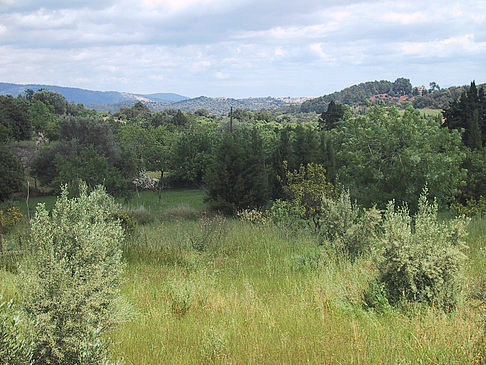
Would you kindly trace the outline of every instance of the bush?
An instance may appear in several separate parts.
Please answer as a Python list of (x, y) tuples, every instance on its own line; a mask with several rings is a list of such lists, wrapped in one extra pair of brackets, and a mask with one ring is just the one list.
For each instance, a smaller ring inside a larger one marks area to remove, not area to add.
[(332, 198), (324, 197), (321, 204), (321, 214), (319, 217), (321, 229), (321, 234), (326, 240), (330, 241), (335, 248), (346, 256), (353, 260), (369, 251), (372, 245), (376, 240), (376, 230), (381, 220), (381, 212), (375, 208), (361, 211), (356, 205), (352, 203), (349, 192), (344, 191), (336, 198)]
[(481, 195), (478, 200), (472, 199), (467, 200), (465, 205), (458, 202), (451, 204), (451, 210), (457, 215), (462, 215), (470, 217), (477, 216), (484, 216), (486, 212), (486, 199)]
[[(120, 276), (123, 270), (121, 245), (123, 238), (123, 230), (119, 221), (112, 218), (118, 209), (113, 199), (100, 186), (88, 195), (86, 185), (81, 185), (80, 197), (69, 199), (67, 189), (64, 188), (50, 215), (43, 205), (39, 205), (31, 229), (31, 252), (19, 269), (19, 286), (24, 310), (32, 321), (33, 355), (33, 364), (98, 364), (106, 355), (106, 351), (100, 348), (98, 337), (118, 321), (118, 314)], [(88, 356), (85, 351), (96, 351)]]
[(30, 343), (30, 339), (25, 335), (25, 331), (22, 331), (24, 324), (25, 326), (24, 320), (19, 311), (15, 309), (12, 302), (2, 302), (2, 298), (0, 295), (0, 363), (8, 365), (26, 365), (31, 363), (32, 355)]
[(437, 217), (438, 206), (436, 202), (428, 203), (425, 190), (419, 199), (418, 210), (413, 223), (407, 207), (395, 208), (393, 201), (389, 203), (385, 212), (383, 228), (384, 230), (383, 241), (385, 245), (382, 262), (379, 267), (379, 274), (378, 283), (383, 284), (389, 303), (395, 305), (404, 302), (418, 302), (447, 309), (454, 308), (462, 292), (464, 262), (466, 257), (461, 251), (466, 233), (467, 220), (462, 217), (457, 218), (446, 223), (439, 223)]
[(309, 163), (309, 164), (300, 166), (299, 170), (295, 171), (287, 171), (286, 176), (287, 184), (283, 188), (287, 195), (303, 209), (303, 217), (311, 226), (315, 231), (319, 231), (321, 227), (322, 221), (321, 217), (323, 213), (323, 200), (334, 195), (334, 189), (333, 185), (327, 182), (325, 174), (325, 168), (320, 164)]

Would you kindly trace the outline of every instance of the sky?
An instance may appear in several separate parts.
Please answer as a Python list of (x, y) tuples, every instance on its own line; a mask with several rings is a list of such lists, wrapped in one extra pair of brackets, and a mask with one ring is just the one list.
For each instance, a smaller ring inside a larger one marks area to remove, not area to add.
[(468, 84), (475, 79), (477, 83), (486, 82), (486, 1), (421, 0), (417, 1), (333, 0), (99, 0), (0, 0), (0, 82), (27, 84), (32, 83), (137, 93), (172, 92), (191, 97), (201, 96), (253, 97), (266, 96), (321, 96), (361, 82), (377, 80), (394, 80), (399, 77), (409, 78), (414, 86), (427, 85), (433, 81), (443, 87)]

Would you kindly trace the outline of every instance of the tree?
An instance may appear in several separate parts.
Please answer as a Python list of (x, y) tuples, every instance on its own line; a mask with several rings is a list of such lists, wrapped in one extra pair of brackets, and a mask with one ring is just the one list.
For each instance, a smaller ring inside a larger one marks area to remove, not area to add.
[(0, 145), (0, 202), (5, 200), (9, 198), (11, 194), (19, 191), (22, 189), (24, 181), (24, 173), (23, 168), (20, 162), (16, 156), (7, 150), (8, 149)]
[(329, 134), (336, 149), (338, 179), (344, 186), (349, 188), (352, 197), (368, 207), (376, 204), (383, 208), (388, 201), (407, 202), (413, 209), (417, 204), (417, 198), (425, 185), (429, 187), (431, 195), (437, 197), (440, 203), (451, 202), (458, 194), (465, 179), (465, 172), (460, 166), (465, 156), (461, 146), (460, 137), (457, 132), (442, 128), (435, 118), (421, 117), (420, 112), (408, 106), (402, 116), (394, 107), (389, 109), (378, 105), (363, 116), (348, 116)]
[(168, 158), (171, 171), (170, 178), (171, 184), (190, 186), (201, 186), (203, 183), (203, 178), (206, 168), (210, 162), (213, 148), (216, 141), (217, 137), (209, 128), (197, 128), (197, 129), (179, 132), (168, 153)]
[(397, 78), (393, 84), (393, 88), (392, 89), (395, 94), (400, 95), (410, 95), (412, 92), (412, 86), (410, 80), (405, 78)]
[(208, 194), (208, 198), (214, 208), (227, 213), (234, 213), (238, 210), (252, 208), (258, 208), (264, 206), (270, 197), (270, 191), (268, 187), (268, 174), (265, 165), (262, 142), (255, 129), (249, 131), (244, 129), (230, 134), (225, 134), (215, 149), (212, 160), (208, 167), (204, 180)]
[(50, 184), (58, 190), (60, 183), (71, 183), (84, 179), (92, 187), (102, 183), (110, 193), (118, 195), (125, 195), (129, 192), (130, 182), (138, 173), (137, 167), (128, 151), (122, 151), (116, 140), (108, 124), (100, 119), (80, 116), (76, 117), (70, 116), (64, 116), (59, 123), (59, 140), (41, 151), (33, 163), (32, 172), (43, 184)]
[(81, 189), (79, 198), (69, 199), (67, 189), (64, 188), (51, 213), (46, 210), (44, 205), (38, 205), (36, 216), (32, 221), (30, 239), (31, 249), (25, 261), (20, 267), (18, 286), (21, 294), (22, 306), (32, 323), (32, 342), (33, 364), (98, 364), (107, 362), (107, 346), (101, 336), (119, 321), (120, 289), (121, 275), (123, 271), (122, 254), (123, 230), (119, 221), (113, 218), (118, 209), (113, 199), (100, 186), (89, 194), (85, 184)]
[(14, 98), (10, 95), (4, 96), (0, 94), (0, 140), (14, 139), (18, 141), (30, 139), (32, 131), (32, 125), (28, 110), (29, 106), (29, 102), (23, 97)]
[(40, 89), (32, 95), (32, 100), (38, 100), (50, 107), (55, 114), (62, 115), (66, 114), (68, 108), (68, 104), (66, 100), (62, 94), (44, 89)]
[(486, 143), (486, 99), (483, 87), (478, 90), (474, 81), (473, 81), (468, 89), (462, 93), (460, 97), (451, 102), (447, 108), (443, 112), (445, 120), (444, 125), (451, 129), (464, 130), (462, 135), (463, 143), (467, 146), (473, 149), (481, 149)]
[(188, 123), (188, 119), (187, 118), (181, 110), (177, 110), (177, 112), (174, 116), (171, 121), (172, 124), (179, 127), (184, 126)]
[(336, 103), (332, 100), (329, 104), (326, 112), (322, 113), (319, 119), (319, 128), (322, 130), (330, 130), (335, 128), (338, 121), (342, 119), (345, 113), (346, 109), (343, 105)]

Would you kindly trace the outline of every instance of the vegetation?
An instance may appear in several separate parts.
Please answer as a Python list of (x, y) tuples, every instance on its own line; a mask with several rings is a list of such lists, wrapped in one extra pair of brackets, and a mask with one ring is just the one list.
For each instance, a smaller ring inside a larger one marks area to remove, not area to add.
[(89, 194), (82, 185), (79, 198), (69, 199), (67, 189), (63, 191), (50, 215), (42, 205), (38, 206), (37, 213), (31, 224), (30, 243), (29, 252), (19, 269), (18, 284), (22, 308), (31, 323), (28, 329), (33, 364), (98, 364), (106, 359), (106, 346), (100, 336), (114, 325), (117, 321), (120, 276), (124, 267), (121, 261), (123, 233), (120, 224), (112, 218), (117, 209), (112, 199), (100, 187)]
[[(484, 201), (483, 95), (472, 86), (443, 115), (424, 115), (409, 104), (390, 107), (375, 99), (376, 105), (344, 106), (338, 101), (324, 105), (320, 116), (314, 112), (233, 110), (232, 115), (216, 116), (203, 109), (190, 113), (175, 109), (155, 112), (141, 101), (112, 114), (96, 113), (67, 102), (61, 95), (43, 89), (17, 98), (2, 98), (1, 144), (10, 151), (1, 167), (17, 183), (0, 182), (12, 190), (2, 192), (0, 266), (0, 321), (0, 363), (105, 364), (121, 362), (151, 364), (172, 363), (483, 363), (486, 354), (484, 316), (486, 271)], [(371, 85), (364, 88), (387, 87), (387, 96), (400, 100), (420, 96), (405, 78)], [(24, 180), (29, 182), (27, 199), (18, 195)], [(443, 90), (435, 83), (430, 84), (432, 94)], [(60, 198), (38, 195), (60, 191)], [(31, 208), (40, 201), (46, 201), (34, 212)]]

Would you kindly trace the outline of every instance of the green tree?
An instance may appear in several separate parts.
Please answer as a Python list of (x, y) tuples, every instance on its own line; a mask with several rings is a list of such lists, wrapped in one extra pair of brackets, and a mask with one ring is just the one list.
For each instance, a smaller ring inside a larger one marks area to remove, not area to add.
[(13, 139), (18, 141), (23, 140), (27, 140), (31, 138), (32, 130), (32, 125), (28, 109), (29, 109), (29, 102), (23, 97), (14, 98), (10, 95), (4, 96), (0, 94), (0, 141), (2, 140)]
[(208, 128), (198, 128), (193, 130), (183, 131), (179, 133), (168, 153), (171, 172), (170, 178), (171, 184), (190, 186), (201, 186), (203, 183), (203, 179), (206, 168), (210, 162), (212, 154), (213, 147), (216, 142), (217, 135)]
[(19, 191), (22, 189), (24, 181), (24, 173), (23, 168), (20, 162), (17, 157), (13, 154), (4, 146), (0, 146), (0, 201), (3, 201), (10, 197), (11, 194)]
[(348, 116), (337, 128), (330, 132), (333, 143), (336, 147), (336, 155), (338, 170), (338, 180), (349, 189), (352, 197), (368, 207), (376, 203), (383, 208), (389, 200), (407, 203), (416, 208), (417, 199), (423, 187), (427, 185), (432, 195), (437, 197), (440, 203), (451, 202), (459, 192), (460, 187), (464, 184), (465, 172), (460, 166), (465, 156), (461, 146), (460, 136), (457, 132), (442, 128), (435, 118), (421, 117), (420, 112), (408, 106), (402, 116), (395, 108), (379, 106), (370, 110), (365, 116)]
[(270, 196), (270, 191), (268, 185), (268, 174), (265, 163), (262, 140), (257, 133), (256, 129), (248, 130), (243, 129), (230, 134), (225, 134), (217, 146), (204, 178), (209, 200), (214, 208), (229, 213), (234, 213), (238, 210), (252, 208), (264, 207)]
[(486, 144), (486, 98), (482, 87), (478, 90), (474, 81), (473, 81), (468, 89), (463, 92), (461, 96), (450, 103), (443, 113), (445, 120), (444, 126), (461, 131), (463, 130), (462, 138), (465, 145), (473, 149), (479, 149)]
[(342, 119), (344, 116), (346, 109), (343, 105), (336, 103), (332, 100), (329, 104), (327, 110), (320, 115), (319, 122), (319, 128), (322, 130), (330, 130), (335, 128), (338, 121)]
[(39, 89), (32, 97), (33, 101), (37, 100), (43, 103), (51, 108), (52, 112), (59, 115), (63, 115), (67, 113), (68, 104), (64, 96), (59, 93), (51, 91), (44, 89)]
[(84, 180), (92, 187), (99, 184), (105, 185), (108, 191), (113, 194), (120, 195), (128, 194), (131, 182), (138, 172), (137, 163), (133, 159), (128, 151), (123, 151), (118, 144), (108, 124), (101, 120), (88, 117), (82, 117), (64, 116), (59, 123), (59, 140), (47, 147), (42, 149), (33, 163), (32, 172), (43, 184), (50, 184), (56, 188), (62, 183), (69, 183)]
[(410, 80), (405, 78), (397, 78), (393, 84), (393, 85), (392, 89), (395, 94), (400, 95), (410, 95), (412, 92), (412, 86)]

